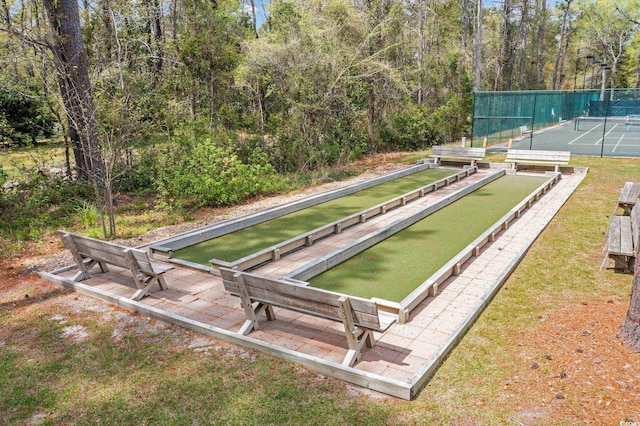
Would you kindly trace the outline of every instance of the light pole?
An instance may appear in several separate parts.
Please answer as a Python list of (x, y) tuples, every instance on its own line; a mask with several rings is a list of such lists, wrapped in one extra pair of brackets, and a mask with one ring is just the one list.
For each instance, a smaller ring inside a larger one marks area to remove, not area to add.
[(582, 89), (585, 90), (586, 88), (586, 75), (587, 67), (590, 65), (592, 65), (595, 59), (595, 56), (593, 55), (588, 55), (584, 57), (588, 60), (587, 61), (585, 64), (583, 72), (583, 82)]
[(602, 68), (602, 77), (601, 88), (600, 101), (604, 101), (605, 99), (606, 79), (606, 70), (611, 69), (606, 62), (604, 62), (600, 64)]
[[(574, 93), (576, 90), (577, 83), (578, 69), (579, 63), (581, 59), (586, 59), (589, 61), (591, 61), (595, 59), (594, 55), (586, 55), (584, 56), (580, 56), (576, 59), (574, 75)], [(584, 89), (585, 83), (585, 78), (583, 75), (583, 85), (582, 89)], [(586, 67), (589, 62), (588, 61), (585, 65), (584, 73), (586, 73)], [(580, 49), (578, 49), (577, 53), (579, 54), (580, 53)]]

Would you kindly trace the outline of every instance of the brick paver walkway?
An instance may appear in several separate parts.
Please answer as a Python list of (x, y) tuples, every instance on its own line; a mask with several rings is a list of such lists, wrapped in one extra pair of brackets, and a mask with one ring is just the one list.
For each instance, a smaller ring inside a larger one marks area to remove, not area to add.
[[(383, 335), (376, 334), (377, 342), (375, 346), (364, 350), (361, 359), (353, 368), (360, 371), (410, 384), (422, 380), (432, 372), (460, 336), (472, 323), (512, 271), (532, 243), (570, 196), (585, 176), (585, 172), (564, 175), (560, 182), (506, 229), (494, 243), (485, 246), (479, 255), (466, 263), (460, 275), (451, 278), (441, 285), (437, 296), (428, 298), (413, 310), (406, 324), (395, 324)], [(160, 291), (154, 289), (149, 297), (145, 297), (140, 303), (226, 331), (236, 332), (246, 318), (237, 298), (224, 291), (220, 278), (208, 273), (179, 266), (165, 275), (170, 290)], [(277, 321), (268, 321), (261, 315), (260, 329), (249, 334), (249, 339), (254, 339), (311, 356), (317, 359), (340, 364), (348, 350), (342, 324), (276, 308)], [(434, 203), (455, 191), (496, 171), (490, 169), (479, 172), (408, 205), (368, 221), (261, 268), (257, 273), (281, 276), (307, 262), (334, 250), (340, 245), (385, 226), (405, 215)], [(115, 297), (129, 298), (135, 291), (129, 271), (110, 266), (110, 272), (96, 275), (81, 283)], [(66, 278), (71, 277), (76, 270), (72, 269), (56, 275)]]

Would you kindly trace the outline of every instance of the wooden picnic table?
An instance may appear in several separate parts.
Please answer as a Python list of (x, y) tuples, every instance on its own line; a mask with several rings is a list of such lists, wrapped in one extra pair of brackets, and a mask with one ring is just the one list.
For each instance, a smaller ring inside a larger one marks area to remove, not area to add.
[(624, 215), (630, 215), (631, 210), (634, 206), (637, 200), (640, 195), (640, 183), (636, 182), (626, 182), (621, 192), (620, 196), (618, 200), (618, 206), (624, 210)]

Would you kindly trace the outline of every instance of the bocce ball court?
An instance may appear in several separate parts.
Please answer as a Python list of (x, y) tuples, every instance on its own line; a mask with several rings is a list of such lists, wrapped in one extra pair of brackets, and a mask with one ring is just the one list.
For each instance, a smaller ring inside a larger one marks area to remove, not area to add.
[(76, 264), (42, 275), (59, 284), (141, 314), (182, 326), (200, 333), (297, 362), (310, 369), (408, 400), (414, 397), (503, 284), (541, 232), (586, 175), (586, 169), (563, 166), (558, 173), (547, 167), (515, 169), (508, 164), (480, 163), (475, 165), (437, 164), (427, 160), (397, 172), (211, 226), (144, 247), (153, 263), (166, 266), (162, 274), (167, 290), (155, 285), (145, 288), (146, 298), (130, 299), (136, 290), (129, 268), (110, 265), (105, 273), (95, 268), (88, 278), (79, 279)]

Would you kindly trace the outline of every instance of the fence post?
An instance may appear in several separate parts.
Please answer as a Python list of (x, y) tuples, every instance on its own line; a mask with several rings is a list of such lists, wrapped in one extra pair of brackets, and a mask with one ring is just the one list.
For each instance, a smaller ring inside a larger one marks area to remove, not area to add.
[(530, 143), (530, 148), (528, 149), (532, 150), (533, 136), (535, 129), (535, 119), (537, 104), (538, 93), (537, 92), (534, 96), (534, 100), (533, 107), (531, 124)]

